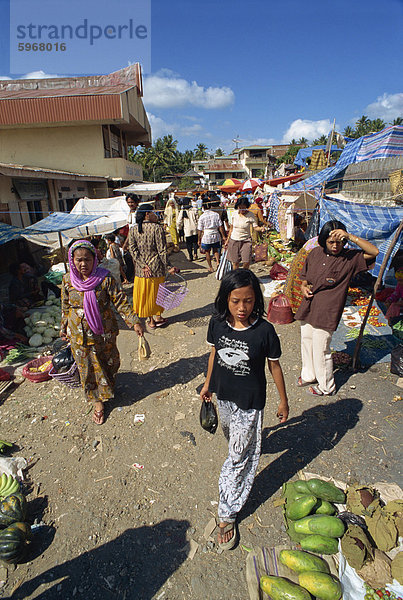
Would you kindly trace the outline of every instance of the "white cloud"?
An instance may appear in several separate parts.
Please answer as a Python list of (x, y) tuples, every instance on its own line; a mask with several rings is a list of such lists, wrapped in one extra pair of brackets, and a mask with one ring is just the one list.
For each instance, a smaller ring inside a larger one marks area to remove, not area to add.
[(386, 121), (391, 121), (398, 117), (403, 117), (403, 93), (390, 94), (384, 93), (382, 96), (378, 97), (376, 101), (368, 105), (365, 112), (371, 118), (380, 118)]
[(217, 109), (227, 107), (233, 103), (235, 98), (234, 93), (231, 88), (225, 86), (221, 87), (206, 87), (201, 86), (195, 81), (190, 82), (167, 70), (164, 70), (144, 78), (144, 102), (146, 106), (152, 106), (160, 108), (171, 108), (189, 105), (195, 106), (206, 109)]
[(202, 131), (201, 125), (196, 123), (192, 125), (186, 125), (184, 126), (178, 123), (168, 123), (161, 118), (151, 113), (147, 113), (148, 118), (150, 123), (152, 132), (152, 136), (154, 140), (162, 136), (169, 134), (176, 136), (190, 136), (198, 134)]
[(7, 76), (0, 75), (0, 80), (10, 80), (13, 79)]
[(37, 70), (39, 71), (34, 71), (26, 74), (21, 78), (24, 79), (40, 79), (53, 78), (57, 78), (60, 76), (53, 74), (48, 74), (46, 73), (42, 70)]
[(312, 140), (322, 135), (327, 135), (332, 128), (332, 124), (329, 119), (324, 119), (315, 121), (304, 119), (296, 119), (291, 124), (285, 133), (283, 137), (282, 143), (288, 143), (293, 139), (297, 140), (304, 137), (311, 141)]

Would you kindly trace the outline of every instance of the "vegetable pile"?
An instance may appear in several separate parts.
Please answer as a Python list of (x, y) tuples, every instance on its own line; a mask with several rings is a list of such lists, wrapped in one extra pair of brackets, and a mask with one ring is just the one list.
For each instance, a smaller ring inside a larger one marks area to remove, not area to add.
[[(334, 554), (338, 552), (338, 538), (341, 538), (341, 549), (346, 560), (364, 582), (366, 586), (365, 600), (383, 599), (402, 600), (384, 587), (396, 581), (403, 585), (403, 553), (397, 549), (399, 539), (403, 534), (403, 500), (393, 500), (384, 505), (377, 490), (371, 487), (362, 485), (348, 486), (346, 494), (331, 483), (316, 479), (286, 483), (283, 487), (284, 515), (288, 534), (292, 540), (300, 544), (302, 550), (322, 554)], [(305, 568), (309, 575), (299, 578), (299, 584), (313, 595), (324, 600), (336, 600), (338, 592), (337, 582), (328, 582), (329, 586), (322, 589), (319, 580), (324, 579), (324, 573), (316, 574), (313, 581), (311, 572), (316, 569)], [(294, 555), (287, 551), (287, 566), (299, 572), (293, 565)], [(334, 503), (346, 505), (347, 511), (336, 516), (337, 510)], [(311, 558), (315, 561), (317, 557), (308, 554), (300, 559), (306, 562)], [(291, 598), (305, 600), (303, 596), (298, 593)], [(279, 595), (276, 600), (284, 600), (285, 596)]]
[(16, 492), (9, 495), (0, 502), (0, 560), (10, 563), (15, 563), (22, 559), (25, 553), (27, 543), (31, 538), (31, 532), (30, 525), (26, 522), (27, 506), (26, 499), (22, 493)]
[(60, 299), (53, 297), (45, 301), (46, 310), (41, 312), (37, 311), (25, 319), (25, 325), (24, 329), (29, 340), (29, 346), (36, 348), (46, 345), (51, 344), (53, 339), (59, 335), (61, 315), (60, 303)]

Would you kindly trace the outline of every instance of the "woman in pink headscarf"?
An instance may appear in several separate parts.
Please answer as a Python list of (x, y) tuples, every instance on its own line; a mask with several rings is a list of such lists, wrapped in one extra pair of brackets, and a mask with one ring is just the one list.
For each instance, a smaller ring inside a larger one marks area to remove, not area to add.
[(120, 358), (116, 342), (119, 331), (112, 304), (125, 321), (128, 326), (134, 328), (139, 337), (144, 334), (138, 317), (132, 310), (123, 291), (119, 289), (115, 280), (108, 270), (98, 267), (95, 247), (87, 240), (79, 240), (70, 247), (69, 260), (70, 272), (63, 276), (62, 289), (62, 316), (60, 336), (69, 339), (73, 356), (80, 372), (81, 381), (87, 399), (94, 403), (93, 421), (97, 424), (103, 424), (105, 417), (103, 403), (113, 397), (115, 377), (120, 365)]

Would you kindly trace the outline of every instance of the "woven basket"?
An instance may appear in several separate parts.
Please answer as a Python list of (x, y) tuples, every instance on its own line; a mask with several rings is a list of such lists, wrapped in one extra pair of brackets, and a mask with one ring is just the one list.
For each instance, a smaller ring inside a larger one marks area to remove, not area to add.
[(81, 385), (80, 380), (80, 375), (75, 361), (68, 372), (62, 373), (58, 373), (54, 370), (53, 365), (49, 372), (50, 377), (63, 384), (69, 387), (78, 387)]
[[(50, 375), (49, 374), (52, 367), (52, 356), (45, 356), (33, 360), (26, 364), (23, 368), (22, 373), (25, 378), (33, 382), (37, 383), (46, 381), (50, 379)], [(50, 366), (43, 372), (33, 372), (35, 373), (29, 371), (30, 368), (37, 368), (50, 360)]]
[(180, 280), (179, 282), (169, 281), (168, 278), (161, 284), (159, 286), (156, 300), (156, 304), (167, 310), (177, 308), (182, 303), (188, 292), (187, 284), (183, 277), (179, 275), (174, 275)]

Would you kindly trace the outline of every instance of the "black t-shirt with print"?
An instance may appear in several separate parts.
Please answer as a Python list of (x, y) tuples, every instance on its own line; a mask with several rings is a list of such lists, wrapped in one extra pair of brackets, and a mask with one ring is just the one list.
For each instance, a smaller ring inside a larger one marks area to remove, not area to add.
[(264, 408), (266, 399), (266, 387), (265, 364), (266, 359), (276, 360), (280, 358), (281, 354), (280, 342), (273, 326), (268, 322), (260, 318), (255, 321), (250, 327), (243, 329), (235, 329), (226, 322), (212, 317), (209, 324), (207, 339), (208, 343), (214, 346), (216, 350), (209, 390), (215, 393), (220, 400), (232, 401), (240, 408), (244, 410), (253, 409), (259, 410)]

